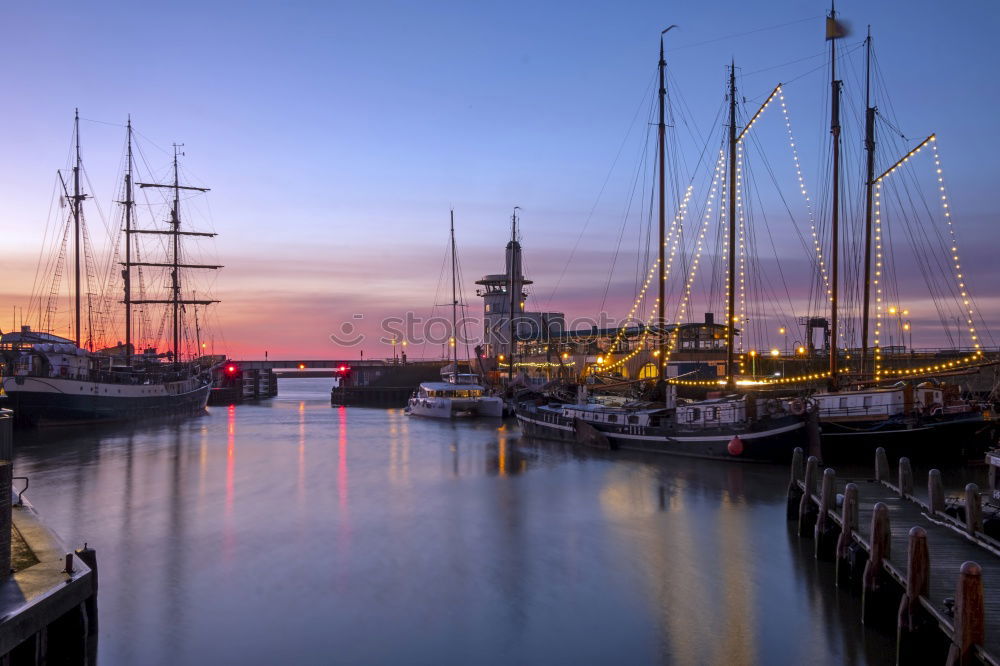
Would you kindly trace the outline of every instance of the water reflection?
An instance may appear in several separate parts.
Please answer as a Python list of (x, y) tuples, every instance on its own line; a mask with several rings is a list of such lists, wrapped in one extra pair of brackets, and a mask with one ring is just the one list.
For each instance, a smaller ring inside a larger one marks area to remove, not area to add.
[(212, 410), (207, 417), (175, 424), (28, 434), (18, 442), (16, 473), (31, 476), (31, 500), (71, 545), (87, 540), (98, 549), (102, 576), (100, 660), (105, 664), (280, 663), (376, 662), (561, 663), (884, 663), (878, 650), (888, 639), (865, 633), (857, 622), (856, 599), (834, 593), (824, 569), (789, 536), (784, 516), (785, 469), (682, 460), (616, 452), (582, 452), (562, 443), (524, 440), (513, 423), (411, 419), (400, 411), (330, 407), (325, 380), (283, 380), (277, 400)]

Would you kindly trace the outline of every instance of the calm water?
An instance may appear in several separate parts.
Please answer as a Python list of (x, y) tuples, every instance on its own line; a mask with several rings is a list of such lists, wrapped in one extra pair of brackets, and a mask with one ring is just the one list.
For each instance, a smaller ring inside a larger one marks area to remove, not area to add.
[(178, 424), (126, 430), (52, 431), (20, 436), (15, 473), (32, 479), (28, 497), (47, 521), (75, 548), (86, 541), (97, 549), (100, 569), (100, 648), (102, 664), (297, 663), (476, 663), (891, 664), (894, 638), (859, 627), (857, 600), (831, 586), (832, 566), (811, 559), (810, 544), (793, 538), (784, 519), (787, 469), (624, 454), (577, 454), (559, 444), (522, 440), (513, 424), (411, 420), (403, 412), (329, 406), (329, 380), (283, 380), (278, 399), (256, 405), (212, 409), (209, 415)]

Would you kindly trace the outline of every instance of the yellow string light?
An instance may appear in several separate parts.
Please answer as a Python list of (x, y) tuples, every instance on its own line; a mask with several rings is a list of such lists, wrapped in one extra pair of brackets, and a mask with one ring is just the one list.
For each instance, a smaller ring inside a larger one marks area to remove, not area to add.
[(779, 91), (779, 98), (791, 149), (796, 176), (800, 192), (806, 204), (811, 236), (819, 267), (824, 289), (828, 299), (832, 297), (829, 278), (818, 234), (812, 202), (807, 190), (802, 172), (800, 160), (797, 151), (797, 146), (790, 122), (790, 118), (783, 91)]

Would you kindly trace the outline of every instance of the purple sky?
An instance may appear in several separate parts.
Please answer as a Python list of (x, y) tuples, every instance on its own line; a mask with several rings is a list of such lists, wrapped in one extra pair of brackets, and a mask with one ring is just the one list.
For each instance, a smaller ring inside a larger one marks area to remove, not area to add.
[[(199, 285), (224, 301), (208, 319), (217, 351), (248, 357), (356, 357), (328, 340), (341, 322), (363, 313), (362, 328), (372, 336), (380, 317), (411, 311), (425, 315), (447, 296), (435, 293), (447, 242), (448, 209), (455, 209), (466, 297), (479, 309), (472, 281), (500, 269), (511, 208), (521, 206), (526, 268), (535, 284), (529, 306), (591, 316), (603, 306), (615, 318), (627, 314), (635, 294), (635, 275), (648, 269), (643, 246), (651, 180), (648, 123), (659, 29), (677, 23), (667, 42), (673, 108), (678, 112), (671, 135), (683, 187), (693, 175), (698, 210), (707, 197), (705, 171), (693, 169), (707, 137), (710, 156), (717, 150), (727, 64), (735, 57), (744, 118), (782, 80), (808, 191), (818, 201), (827, 195), (828, 108), (822, 4), (783, 0), (753, 5), (726, 0), (707, 4), (619, 3), (220, 3), (135, 4), (21, 3), (6, 9), (0, 51), (6, 67), (4, 121), (0, 126), (0, 222), (6, 247), (0, 291), (0, 328), (8, 330), (15, 308), (27, 308), (58, 168), (67, 167), (73, 108), (80, 107), (86, 167), (110, 228), (125, 117), (130, 112), (155, 174), (165, 174), (171, 142), (185, 143), (184, 172), (190, 181), (213, 188), (208, 201), (192, 201), (190, 224), (219, 231), (218, 242), (199, 251), (227, 267), (213, 281)], [(916, 141), (936, 131), (965, 272), (982, 316), (997, 328), (994, 195), (1000, 139), (992, 128), (1000, 93), (993, 33), (1000, 11), (994, 3), (844, 2), (837, 8), (854, 30), (841, 44), (845, 52), (845, 176), (852, 184), (846, 214), (857, 225), (861, 52), (864, 25), (872, 23), (881, 84), (876, 99), (884, 116), (911, 140), (880, 138), (879, 165), (887, 166)], [(759, 145), (748, 144), (748, 169), (760, 187), (750, 201), (761, 280), (777, 289), (779, 263), (793, 301), (755, 332), (753, 345), (779, 344), (774, 322), (805, 313), (811, 267), (767, 172), (770, 166), (800, 229), (809, 229), (779, 109), (771, 107), (754, 130)], [(949, 344), (902, 229), (892, 236), (898, 299), (912, 311), (915, 346)], [(912, 186), (927, 185), (929, 203), (936, 205), (929, 154), (912, 161)], [(722, 305), (706, 303), (707, 282), (701, 281), (691, 319)], [(98, 250), (105, 248), (104, 225), (95, 211), (89, 217)], [(389, 348), (368, 341), (365, 356), (388, 356)]]

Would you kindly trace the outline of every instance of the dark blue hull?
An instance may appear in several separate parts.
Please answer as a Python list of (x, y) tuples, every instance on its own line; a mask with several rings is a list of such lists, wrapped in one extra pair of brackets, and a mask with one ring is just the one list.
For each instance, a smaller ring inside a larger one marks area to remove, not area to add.
[(13, 411), (16, 424), (22, 426), (66, 425), (99, 422), (112, 422), (131, 421), (197, 414), (204, 411), (211, 388), (209, 383), (186, 393), (157, 396), (135, 397), (91, 395), (78, 395), (59, 393), (20, 391), (9, 393), (2, 406)]
[(937, 460), (953, 458), (958, 459), (977, 456), (983, 453), (995, 439), (996, 423), (984, 419), (980, 412), (932, 418), (927, 418), (920, 421), (890, 420), (867, 422), (840, 423), (821, 420), (820, 425), (823, 457), (824, 461), (845, 460), (870, 460), (878, 447), (885, 448), (890, 455), (932, 459)]

